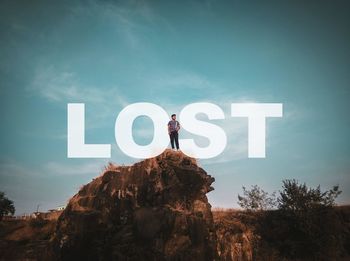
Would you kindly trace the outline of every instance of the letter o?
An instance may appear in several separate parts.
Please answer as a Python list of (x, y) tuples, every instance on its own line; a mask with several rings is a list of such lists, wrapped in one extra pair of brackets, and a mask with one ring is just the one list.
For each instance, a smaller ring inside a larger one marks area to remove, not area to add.
[[(166, 111), (161, 107), (152, 103), (141, 102), (139, 103), (134, 103), (127, 106), (119, 113), (115, 123), (115, 139), (120, 149), (129, 156), (135, 158), (149, 158), (154, 157), (160, 154), (165, 150), (169, 143), (169, 139), (167, 129), (167, 121), (169, 117)], [(154, 129), (153, 139), (149, 145), (139, 145), (134, 141), (132, 133), (132, 128), (134, 120), (140, 116), (147, 116), (153, 121)]]

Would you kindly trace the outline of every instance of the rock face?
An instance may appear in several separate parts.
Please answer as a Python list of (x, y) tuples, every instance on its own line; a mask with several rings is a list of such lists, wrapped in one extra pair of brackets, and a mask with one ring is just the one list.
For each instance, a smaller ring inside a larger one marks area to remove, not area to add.
[(242, 211), (226, 210), (217, 210), (213, 212), (215, 228), (217, 237), (217, 252), (220, 260), (225, 261), (241, 261), (264, 260), (280, 260), (278, 259), (273, 259), (267, 257), (265, 258), (259, 259), (259, 257), (253, 256), (254, 250), (258, 241), (258, 237), (255, 233), (254, 229), (254, 225), (257, 221), (253, 214), (251, 216)]
[(154, 158), (144, 160), (131, 166), (117, 166), (110, 164), (102, 175), (83, 187), (76, 195), (72, 197), (67, 207), (58, 220), (54, 240), (54, 255), (59, 260), (216, 260), (216, 238), (210, 205), (205, 194), (214, 189), (210, 186), (215, 180), (196, 164), (195, 159), (186, 156), (180, 152), (166, 151)]

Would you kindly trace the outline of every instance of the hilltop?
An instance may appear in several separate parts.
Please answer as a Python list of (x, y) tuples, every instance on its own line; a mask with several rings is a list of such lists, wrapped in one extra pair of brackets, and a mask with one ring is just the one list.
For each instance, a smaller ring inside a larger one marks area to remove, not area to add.
[(231, 210), (212, 210), (207, 198), (206, 194), (214, 189), (211, 184), (216, 180), (197, 164), (196, 160), (178, 152), (166, 150), (159, 156), (141, 161), (130, 166), (118, 165), (111, 163), (95, 178), (83, 187), (72, 197), (64, 210), (48, 215), (42, 215), (30, 220), (8, 220), (0, 223), (0, 260), (186, 260), (238, 260), (242, 261), (263, 260), (313, 260), (316, 255), (318, 260), (349, 260), (350, 238), (350, 207), (329, 208), (320, 213), (312, 213), (315, 222), (311, 225), (315, 234), (307, 234), (309, 238), (301, 237), (304, 227), (296, 227), (296, 223), (290, 217), (283, 215), (278, 211), (265, 211), (255, 212)]

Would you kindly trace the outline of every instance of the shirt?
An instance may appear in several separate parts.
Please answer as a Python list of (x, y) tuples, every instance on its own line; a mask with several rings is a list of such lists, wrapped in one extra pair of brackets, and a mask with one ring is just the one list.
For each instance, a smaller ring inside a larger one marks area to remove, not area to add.
[(178, 121), (176, 120), (171, 120), (168, 122), (169, 130), (170, 132), (175, 131), (177, 131), (180, 127), (180, 125)]

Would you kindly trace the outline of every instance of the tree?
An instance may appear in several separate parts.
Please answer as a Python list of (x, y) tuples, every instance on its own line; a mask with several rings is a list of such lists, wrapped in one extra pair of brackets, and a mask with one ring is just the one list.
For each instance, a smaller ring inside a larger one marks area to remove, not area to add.
[(327, 207), (334, 206), (335, 200), (340, 193), (339, 186), (335, 186), (331, 189), (327, 191), (322, 192), (319, 185), (315, 188), (308, 188), (305, 183), (301, 185), (297, 180), (293, 179), (294, 180), (283, 180), (283, 184), (278, 201), (279, 208), (283, 210), (300, 211), (311, 209), (322, 206)]
[(238, 195), (238, 201), (237, 203), (243, 208), (247, 210), (255, 211), (264, 210), (271, 208), (272, 208), (277, 205), (276, 204), (275, 193), (272, 193), (271, 196), (257, 185), (251, 186), (251, 190), (247, 190), (243, 185), (243, 195), (244, 196)]
[(15, 211), (15, 207), (14, 206), (13, 201), (10, 200), (6, 197), (4, 192), (0, 192), (0, 221), (2, 220), (3, 216), (10, 214), (13, 215)]

